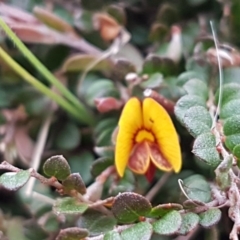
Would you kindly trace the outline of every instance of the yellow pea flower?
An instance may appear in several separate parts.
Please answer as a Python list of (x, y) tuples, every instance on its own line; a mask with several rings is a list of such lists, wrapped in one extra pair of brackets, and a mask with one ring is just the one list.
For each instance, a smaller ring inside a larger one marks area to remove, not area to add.
[(118, 125), (119, 128), (116, 140), (115, 157), (115, 163), (116, 169), (120, 177), (123, 177), (125, 170), (127, 166), (134, 172), (138, 174), (145, 174), (150, 180), (156, 168), (166, 172), (173, 171), (177, 173), (180, 171), (182, 163), (180, 146), (177, 133), (170, 117), (164, 108), (152, 98), (145, 98), (142, 102), (136, 98), (131, 98), (125, 105), (120, 118)]

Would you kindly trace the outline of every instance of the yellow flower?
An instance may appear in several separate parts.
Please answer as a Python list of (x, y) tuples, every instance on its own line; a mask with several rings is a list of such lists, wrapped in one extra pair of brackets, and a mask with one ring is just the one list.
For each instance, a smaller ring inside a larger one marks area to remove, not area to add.
[(155, 168), (168, 172), (173, 170), (176, 173), (180, 171), (182, 163), (181, 156), (181, 152), (177, 133), (170, 117), (164, 108), (153, 99), (151, 98), (145, 98), (142, 102), (136, 98), (131, 98), (125, 105), (120, 118), (118, 126), (119, 128), (116, 140), (115, 161), (116, 169), (120, 177), (123, 177), (125, 170), (127, 166), (134, 172), (138, 174), (144, 174), (149, 175), (149, 171), (153, 172)]

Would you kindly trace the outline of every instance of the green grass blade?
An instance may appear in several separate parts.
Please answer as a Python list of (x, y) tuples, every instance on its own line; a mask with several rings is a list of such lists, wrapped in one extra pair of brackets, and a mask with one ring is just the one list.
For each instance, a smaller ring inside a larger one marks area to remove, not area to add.
[(0, 19), (0, 25), (6, 33), (8, 37), (12, 40), (14, 44), (19, 50), (38, 71), (45, 77), (48, 82), (49, 82), (58, 89), (60, 93), (76, 107), (76, 111), (80, 111), (78, 112), (85, 116), (84, 118), (88, 118), (88, 122), (91, 121), (91, 116), (84, 105), (80, 102), (78, 98), (77, 98), (60, 82), (32, 53), (24, 44), (15, 34), (1, 18)]
[(88, 119), (87, 115), (82, 114), (78, 111), (76, 111), (76, 108), (67, 101), (61, 96), (57, 94), (43, 84), (38, 80), (31, 75), (15, 61), (0, 47), (0, 57), (19, 75), (26, 81), (29, 83), (42, 93), (47, 96), (54, 101), (65, 110), (80, 121), (87, 123), (89, 123), (91, 119)]

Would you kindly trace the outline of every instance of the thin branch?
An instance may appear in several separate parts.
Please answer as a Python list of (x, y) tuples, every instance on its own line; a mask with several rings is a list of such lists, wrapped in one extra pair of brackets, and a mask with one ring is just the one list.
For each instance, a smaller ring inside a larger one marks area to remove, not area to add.
[[(32, 158), (31, 167), (35, 170), (37, 171), (39, 167), (41, 159), (42, 154), (45, 146), (49, 130), (52, 119), (52, 113), (48, 115), (44, 121), (42, 126), (39, 132), (39, 135), (34, 149)], [(25, 188), (25, 192), (27, 196), (29, 196), (33, 193), (32, 192), (36, 178), (31, 178), (28, 182)]]
[[(120, 233), (125, 230), (135, 225), (131, 224), (128, 224), (130, 225), (126, 225), (116, 226), (113, 231), (118, 232), (116, 233)], [(94, 237), (88, 237), (84, 239), (86, 240), (103, 240), (104, 236), (104, 234), (99, 235)]]
[[(53, 177), (49, 179), (46, 178), (38, 173), (33, 169), (30, 169), (30, 173), (31, 177), (34, 177), (44, 184), (55, 187), (56, 189), (61, 190), (62, 190), (63, 187), (61, 183), (57, 181), (57, 179)], [(5, 161), (3, 161), (0, 165), (0, 169), (3, 170), (7, 170), (13, 172), (18, 172), (22, 170), (18, 168), (13, 166), (7, 162)]]
[(164, 173), (163, 175), (158, 181), (150, 190), (145, 196), (145, 198), (149, 200), (150, 202), (160, 190), (162, 187), (166, 182), (171, 175), (171, 173)]

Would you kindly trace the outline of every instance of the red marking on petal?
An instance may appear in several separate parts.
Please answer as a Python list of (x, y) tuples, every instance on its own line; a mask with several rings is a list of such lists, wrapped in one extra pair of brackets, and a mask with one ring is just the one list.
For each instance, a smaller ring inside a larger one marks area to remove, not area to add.
[(162, 155), (157, 144), (149, 142), (148, 141), (148, 145), (150, 150), (150, 157), (153, 164), (159, 169), (163, 171), (167, 171), (167, 172), (172, 170), (172, 166), (170, 164)]
[(149, 149), (146, 141), (139, 143), (135, 144), (135, 145), (132, 152), (128, 162), (128, 167), (134, 172), (138, 174), (145, 174), (149, 167), (150, 161)]
[(155, 166), (151, 161), (148, 169), (146, 173), (145, 174), (146, 177), (149, 182), (150, 183), (151, 183), (154, 177), (156, 171), (156, 167)]

